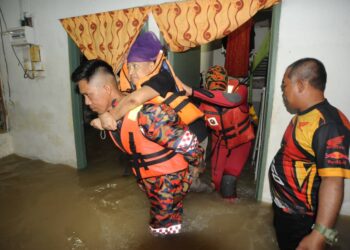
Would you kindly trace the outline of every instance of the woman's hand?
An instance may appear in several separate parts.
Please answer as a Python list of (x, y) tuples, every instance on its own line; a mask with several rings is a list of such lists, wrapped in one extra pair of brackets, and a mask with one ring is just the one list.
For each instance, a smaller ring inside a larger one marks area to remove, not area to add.
[(104, 113), (99, 115), (99, 118), (102, 129), (111, 130), (115, 130), (117, 129), (117, 125), (116, 121), (112, 115), (108, 112), (106, 112)]
[(102, 126), (101, 121), (99, 118), (94, 118), (96, 119), (93, 119), (90, 123), (91, 126), (95, 128), (100, 130), (104, 130)]

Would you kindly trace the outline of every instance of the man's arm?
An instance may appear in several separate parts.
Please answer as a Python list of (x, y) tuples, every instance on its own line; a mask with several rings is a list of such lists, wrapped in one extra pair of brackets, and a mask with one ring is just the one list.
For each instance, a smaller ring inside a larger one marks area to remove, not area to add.
[(210, 104), (212, 104), (227, 108), (233, 108), (241, 105), (242, 104), (246, 103), (247, 99), (247, 97), (246, 99), (247, 93), (246, 88), (243, 86), (239, 88), (233, 93), (228, 93), (223, 91), (215, 90), (193, 89), (193, 93), (192, 97), (199, 99)]
[[(315, 223), (316, 223), (328, 228), (333, 228), (340, 210), (343, 201), (344, 189), (344, 179), (350, 167), (348, 159), (349, 147), (349, 133), (346, 128), (335, 123), (331, 123), (329, 124), (323, 125), (315, 132), (312, 145), (313, 150), (315, 153), (317, 169), (318, 173), (321, 177), (321, 182), (318, 195), (318, 206), (317, 215)], [(297, 250), (306, 249), (325, 249), (325, 237), (314, 229), (314, 230), (301, 241)]]
[(192, 88), (180, 81), (182, 84), (187, 96), (190, 96), (198, 99), (205, 102), (227, 108), (233, 108), (247, 102), (247, 90), (246, 86), (242, 85), (238, 87), (236, 91), (233, 93), (228, 93), (223, 91), (215, 90), (209, 90), (196, 88)]
[[(315, 223), (322, 225), (328, 228), (333, 228), (334, 226), (342, 204), (344, 192), (344, 179), (341, 177), (323, 177), (320, 185), (318, 207), (317, 215)], [(314, 229), (314, 230), (301, 241), (297, 249), (298, 250), (314, 249), (317, 250), (325, 248), (325, 237)]]

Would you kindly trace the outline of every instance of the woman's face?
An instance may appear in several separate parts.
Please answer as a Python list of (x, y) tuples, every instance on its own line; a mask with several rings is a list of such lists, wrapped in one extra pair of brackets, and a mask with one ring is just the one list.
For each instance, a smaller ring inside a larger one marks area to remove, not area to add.
[(132, 62), (127, 64), (128, 72), (128, 76), (129, 80), (133, 83), (137, 83), (139, 80), (148, 75), (153, 71), (154, 67), (154, 62)]

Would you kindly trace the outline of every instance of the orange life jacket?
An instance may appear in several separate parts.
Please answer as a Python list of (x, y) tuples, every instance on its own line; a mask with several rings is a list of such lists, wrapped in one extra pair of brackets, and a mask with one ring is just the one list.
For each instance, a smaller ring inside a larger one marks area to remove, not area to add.
[[(202, 103), (200, 107), (204, 112), (207, 126), (212, 130), (213, 140), (217, 141), (218, 140), (221, 145), (225, 146), (229, 149), (232, 149), (255, 138), (254, 131), (253, 127), (250, 120), (248, 104), (246, 103), (234, 108), (223, 108), (213, 105)], [(230, 82), (232, 89), (231, 93), (235, 91), (239, 86), (238, 80), (235, 82)]]
[(114, 143), (123, 151), (131, 156), (132, 162), (132, 169), (137, 178), (141, 179), (173, 173), (186, 169), (189, 163), (185, 160), (184, 156), (171, 149), (166, 148), (146, 138), (140, 130), (137, 120), (137, 116), (142, 106), (139, 106), (124, 116), (122, 123), (121, 130), (119, 131), (108, 131)]
[(143, 83), (144, 83), (154, 76), (158, 74), (162, 68), (166, 68), (172, 76), (175, 81), (177, 93), (168, 92), (165, 98), (158, 96), (151, 100), (151, 102), (159, 104), (164, 102), (176, 111), (183, 123), (190, 124), (199, 118), (203, 117), (204, 114), (192, 103), (190, 102), (188, 98), (185, 94), (184, 90), (180, 81), (178, 81), (169, 62), (165, 57), (162, 51), (158, 54), (157, 59), (155, 63), (155, 69), (148, 75), (141, 79), (137, 82), (133, 83), (128, 79), (128, 75), (127, 62), (123, 64), (120, 74), (120, 80), (119, 87), (120, 91), (125, 92), (132, 92), (137, 89), (141, 88)]

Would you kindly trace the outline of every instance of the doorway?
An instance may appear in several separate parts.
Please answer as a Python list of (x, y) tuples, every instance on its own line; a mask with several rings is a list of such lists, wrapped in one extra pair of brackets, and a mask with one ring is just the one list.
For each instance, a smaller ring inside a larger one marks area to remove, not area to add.
[[(263, 191), (264, 177), (266, 170), (266, 160), (268, 136), (272, 106), (272, 94), (275, 83), (271, 81), (271, 75), (274, 75), (275, 68), (276, 54), (277, 35), (278, 29), (280, 10), (280, 5), (258, 12), (253, 18), (253, 25), (251, 35), (253, 39), (248, 39), (253, 46), (250, 46), (250, 55), (249, 71), (245, 77), (233, 77), (249, 86), (249, 95), (248, 102), (254, 107), (255, 111), (259, 118), (259, 123), (256, 127), (256, 137), (250, 157), (242, 173), (241, 180), (241, 192), (249, 195), (253, 195), (255, 199), (261, 200)], [(215, 65), (225, 66), (226, 54), (223, 38), (212, 42), (201, 47), (201, 74), (204, 75), (209, 67)]]
[[(261, 117), (264, 117), (264, 124), (262, 125), (261, 142), (259, 145), (259, 153), (255, 167), (256, 173), (255, 188), (254, 192), (256, 200), (261, 200), (263, 189), (264, 178), (266, 166), (266, 150), (269, 136), (268, 132), (272, 108), (272, 95), (274, 88), (274, 82), (271, 82), (271, 75), (275, 75), (276, 53), (277, 48), (272, 44), (277, 44), (280, 9), (280, 4), (262, 14), (266, 17), (260, 17), (259, 12), (256, 16), (257, 20), (269, 18), (269, 23), (268, 27), (271, 32), (270, 38), (269, 55), (265, 65), (266, 68), (264, 78), (265, 83), (253, 83), (252, 92), (252, 99), (256, 106), (257, 112), (261, 113)], [(84, 124), (82, 99), (76, 90), (75, 84), (72, 82), (72, 96), (73, 114), (75, 137), (77, 160), (78, 169), (85, 169), (88, 165), (88, 158), (86, 148), (86, 140), (85, 131), (87, 128)], [(190, 60), (181, 58), (187, 55), (178, 53), (172, 59), (170, 54), (169, 58), (174, 67), (175, 72), (179, 72), (180, 78), (183, 78), (184, 82), (193, 83), (198, 86), (197, 83), (199, 79), (199, 73), (202, 69), (202, 61), (195, 65), (200, 65), (198, 70), (194, 70), (191, 72), (199, 72), (196, 75), (188, 76), (185, 71), (182, 73), (181, 69), (177, 69), (176, 64), (183, 68), (182, 60)], [(80, 64), (80, 52), (79, 50), (71, 39), (69, 39), (69, 45), (70, 67), (71, 73)], [(213, 66), (218, 58), (222, 58), (220, 50), (216, 50), (213, 55), (209, 56), (213, 61)], [(203, 51), (192, 50), (193, 55), (189, 57), (195, 58), (199, 56), (203, 58)], [(265, 102), (261, 104), (261, 87), (265, 87)], [(100, 133), (92, 135), (95, 138), (100, 138)]]

